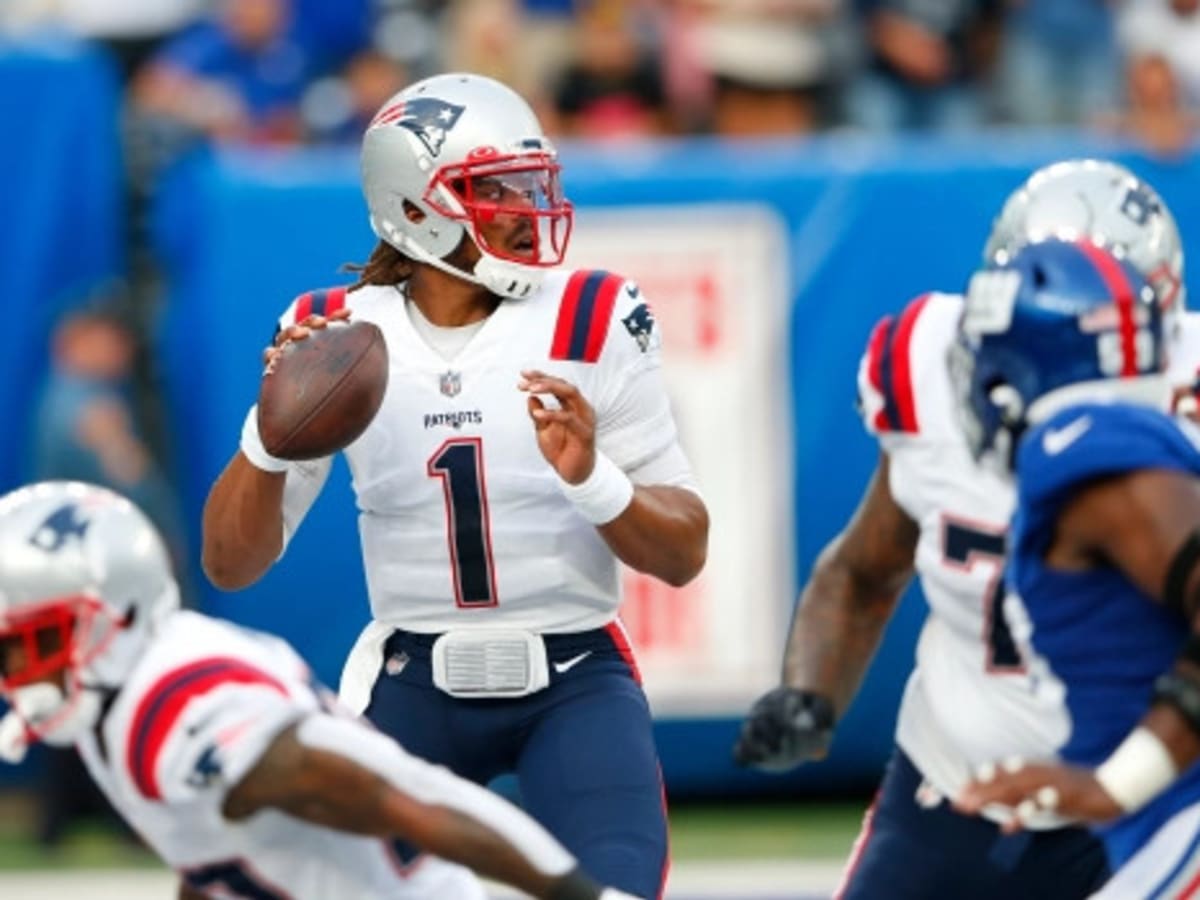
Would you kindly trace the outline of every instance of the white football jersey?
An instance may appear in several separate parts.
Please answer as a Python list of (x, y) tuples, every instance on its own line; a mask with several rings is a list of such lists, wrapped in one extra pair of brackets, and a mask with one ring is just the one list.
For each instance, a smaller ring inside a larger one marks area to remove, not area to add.
[[(957, 403), (947, 367), (947, 353), (954, 340), (962, 302), (962, 296), (932, 293), (915, 299), (898, 317), (886, 317), (873, 331), (859, 369), (858, 382), (861, 414), (889, 459), (891, 496), (920, 528), (915, 565), (929, 609), (916, 649), (916, 665), (908, 680), (897, 723), (897, 742), (935, 790), (953, 798), (977, 765), (1014, 755), (1030, 758), (1051, 758), (1070, 733), (1056, 686), (1031, 675), (1019, 648), (1028, 645), (1028, 623), (1019, 599), (1004, 592), (1003, 567), (1007, 527), (1015, 505), (1015, 487), (972, 458), (958, 420)], [(1200, 357), (1200, 316), (1188, 315), (1174, 349), (1172, 373), (1180, 384), (1192, 382)]]
[[(386, 841), (348, 834), (313, 825), (274, 810), (262, 811), (240, 822), (229, 822), (220, 813), (227, 794), (257, 763), (281, 730), (323, 707), (306, 665), (282, 640), (189, 612), (178, 612), (168, 620), (105, 713), (98, 730), (78, 742), (79, 751), (91, 775), (115, 807), (150, 846), (196, 890), (213, 897), (293, 898), (303, 900), (390, 898), (485, 898), (480, 882), (467, 869), (424, 855), (405, 865)], [(390, 755), (419, 774), (430, 767), (397, 749)]]
[[(607, 272), (549, 272), (540, 290), (528, 299), (504, 301), (449, 362), (431, 348), (414, 326), (402, 287), (369, 286), (349, 293), (343, 288), (303, 295), (285, 312), (280, 326), (345, 305), (354, 319), (376, 323), (386, 338), (391, 372), (381, 410), (362, 436), (345, 450), (357, 498), (363, 554), (373, 616), (384, 625), (422, 633), (475, 626), (524, 628), (541, 632), (574, 632), (600, 627), (613, 620), (620, 602), (618, 561), (599, 535), (563, 495), (557, 476), (538, 448), (525, 393), (517, 388), (523, 369), (539, 369), (575, 384), (597, 412), (597, 447), (638, 482), (640, 473), (652, 472), (655, 483), (691, 484), (660, 372), (660, 336), (650, 311), (636, 286)], [(286, 533), (293, 533), (322, 483), (329, 461), (292, 466), (284, 502)]]

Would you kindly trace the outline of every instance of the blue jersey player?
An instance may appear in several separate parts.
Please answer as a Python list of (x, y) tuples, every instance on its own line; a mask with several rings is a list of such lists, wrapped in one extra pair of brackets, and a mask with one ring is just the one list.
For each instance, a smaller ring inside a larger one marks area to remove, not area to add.
[(1045, 697), (1062, 734), (1056, 762), (1031, 763), (1012, 757), (982, 770), (957, 798), (958, 809), (971, 813), (1004, 807), (1010, 833), (1049, 815), (1093, 824), (1115, 874), (1095, 897), (1186, 897), (1200, 887), (1196, 837), (1200, 808), (1200, 646), (1196, 628), (1200, 584), (1200, 433), (1191, 422), (1170, 417), (1163, 325), (1154, 290), (1130, 265), (1091, 244), (1050, 241), (1028, 246), (1009, 262), (980, 272), (972, 283), (951, 362), (962, 401), (964, 429), (976, 455), (995, 462), (1017, 479), (1018, 502), (1010, 533), (1007, 579), (1013, 591), (1006, 613), (1032, 673), (1031, 689)]

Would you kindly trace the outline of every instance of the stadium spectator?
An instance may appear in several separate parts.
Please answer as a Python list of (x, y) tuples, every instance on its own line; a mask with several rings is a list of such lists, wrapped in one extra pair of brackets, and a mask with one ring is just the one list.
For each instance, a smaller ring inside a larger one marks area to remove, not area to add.
[(299, 104), (310, 75), (310, 66), (303, 47), (290, 33), (291, 0), (219, 0), (215, 16), (167, 43), (134, 80), (132, 98), (136, 108), (144, 115), (168, 119), (212, 139), (266, 143), (295, 142), (301, 135)]
[(371, 41), (378, 50), (417, 77), (430, 74), (442, 68), (441, 12), (445, 4), (434, 0), (373, 0), (374, 22), (372, 28)]
[(1163, 57), (1155, 54), (1143, 54), (1129, 61), (1126, 73), (1127, 106), (1123, 110), (1100, 119), (1099, 123), (1102, 128), (1136, 139), (1149, 153), (1162, 157), (1177, 157), (1185, 151), (1200, 128), (1200, 117), (1195, 106), (1186, 102), (1181, 93), (1174, 70)]
[(317, 80), (307, 91), (301, 106), (307, 140), (312, 143), (358, 143), (374, 114), (386, 99), (400, 90), (409, 80), (407, 68), (375, 49), (367, 49), (356, 54), (349, 60), (340, 74)]
[(110, 54), (120, 73), (122, 80), (127, 82), (140, 65), (156, 50), (162, 41), (178, 32), (199, 17), (207, 0), (57, 0), (6, 0), (0, 6), (0, 32), (21, 33), (59, 29), (103, 47)]
[[(511, 85), (527, 98), (541, 117), (551, 108), (550, 71), (545, 54), (530, 53), (524, 44), (526, 22), (522, 5), (518, 0), (490, 0), (484, 3), (473, 0), (458, 0), (448, 5), (442, 27), (442, 70), (468, 72), (486, 76)], [(569, 58), (569, 50), (564, 46), (558, 49), (564, 60)]]
[(986, 118), (980, 82), (991, 56), (999, 0), (948, 0), (933, 3), (916, 0), (870, 0), (865, 23), (868, 59), (849, 90), (846, 112), (851, 124), (873, 131), (917, 129), (961, 130), (979, 127)]
[(133, 374), (138, 338), (116, 307), (97, 305), (67, 312), (52, 335), (51, 366), (36, 409), (32, 453), (32, 473), (38, 480), (59, 479), (83, 480), (115, 489), (135, 500), (163, 531), (177, 566), (183, 557), (182, 529), (175, 495), (139, 426), (135, 412)]
[(1119, 103), (1120, 63), (1116, 49), (1113, 7), (1109, 0), (1008, 0), (996, 75), (998, 113), (1004, 121), (1025, 125), (1085, 124), (1093, 121), (1100, 115), (1112, 112)]
[(1118, 41), (1130, 64), (1144, 55), (1161, 56), (1174, 71), (1184, 100), (1193, 106), (1200, 103), (1200, 0), (1139, 0), (1124, 5), (1118, 21)]
[(616, 139), (651, 136), (668, 130), (663, 79), (660, 60), (639, 34), (634, 10), (628, 0), (588, 0), (581, 4), (573, 34), (573, 56), (560, 76), (553, 103), (560, 118), (559, 130), (569, 135), (597, 139)]
[(828, 122), (851, 51), (840, 0), (786, 0), (782, 2), (718, 0), (690, 0), (699, 10), (699, 20), (693, 25), (697, 59), (712, 83), (711, 129), (718, 134), (730, 137), (748, 137), (809, 132)]

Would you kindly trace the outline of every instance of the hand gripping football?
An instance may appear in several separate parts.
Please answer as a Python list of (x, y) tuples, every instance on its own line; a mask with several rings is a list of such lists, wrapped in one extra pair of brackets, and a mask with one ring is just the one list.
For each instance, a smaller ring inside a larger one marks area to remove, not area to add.
[(286, 460), (306, 460), (327, 456), (349, 445), (364, 432), (381, 406), (388, 380), (387, 347), (379, 327), (365, 321), (331, 321), (325, 328), (313, 329), (307, 337), (285, 344), (260, 384), (258, 403), (258, 428), (263, 445), (270, 455)]

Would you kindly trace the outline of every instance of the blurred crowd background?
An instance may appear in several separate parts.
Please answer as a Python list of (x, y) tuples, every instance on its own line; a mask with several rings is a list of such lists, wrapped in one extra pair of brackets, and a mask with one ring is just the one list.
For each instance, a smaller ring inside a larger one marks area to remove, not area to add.
[(216, 143), (263, 146), (354, 145), (382, 102), (409, 82), (443, 70), (469, 70), (502, 79), (530, 98), (551, 135), (609, 146), (680, 136), (714, 135), (721, 139), (800, 138), (818, 132), (949, 132), (1021, 126), (1093, 129), (1137, 142), (1151, 155), (1169, 159), (1186, 153), (1200, 124), (1200, 0), (336, 0), (5, 0), (0, 6), (0, 40), (12, 45), (64, 37), (92, 44), (106, 55), (122, 90), (127, 276), (82, 298), (52, 338), (52, 373), (36, 424), (33, 477), (86, 477), (132, 492), (172, 534), (179, 516), (154, 457), (164, 439), (155, 424), (152, 364), (145, 352), (163, 285), (148, 222), (156, 188), (178, 160), (198, 147)]
[[(78, 478), (112, 486), (139, 501), (169, 536), (184, 574), (196, 571), (179, 499), (169, 475), (172, 450), (152, 347), (166, 276), (151, 235), (155, 193), (179, 161), (200, 148), (221, 145), (353, 147), (383, 100), (413, 80), (442, 71), (467, 70), (494, 76), (519, 89), (534, 105), (552, 136), (610, 148), (705, 134), (722, 141), (800, 139), (818, 133), (964, 132), (993, 128), (1061, 128), (1092, 131), (1138, 145), (1147, 156), (1166, 161), (1188, 155), (1200, 124), (1200, 0), (441, 0), (3, 0), (0, 4), (0, 51), (54, 41), (87, 42), (103, 55), (121, 93), (123, 273), (64, 302), (49, 339), (47, 372), (39, 389), (21, 478)], [(88, 790), (66, 755), (45, 767), (41, 838), (53, 844)]]
[(1179, 152), (1196, 128), (1200, 88), (1200, 19), (1197, 0), (337, 0), (7, 0), (0, 8), (0, 33), (15, 37), (60, 30), (106, 47), (126, 84), (130, 116), (160, 138), (169, 129), (213, 140), (279, 144), (354, 141), (380, 102), (407, 82), (443, 70), (472, 70), (505, 80), (532, 99), (552, 133), (615, 142), (676, 134), (714, 133), (731, 137), (805, 133), (833, 129), (965, 129), (996, 125), (1081, 125), (1134, 133), (1160, 153)]
[(279, 143), (356, 141), (370, 112), (404, 83), (439, 71), (461, 69), (486, 73), (510, 83), (534, 101), (552, 133), (600, 140), (628, 140), (672, 134), (714, 133), (735, 137), (837, 129), (964, 129), (996, 124), (1081, 124), (1132, 131), (1163, 152), (1180, 149), (1194, 129), (1200, 90), (1200, 19), (1196, 0), (623, 0), (102, 0), (7, 0), (0, 9), (0, 30), (12, 37), (59, 29), (107, 47), (127, 86), (130, 112), (215, 140)]

